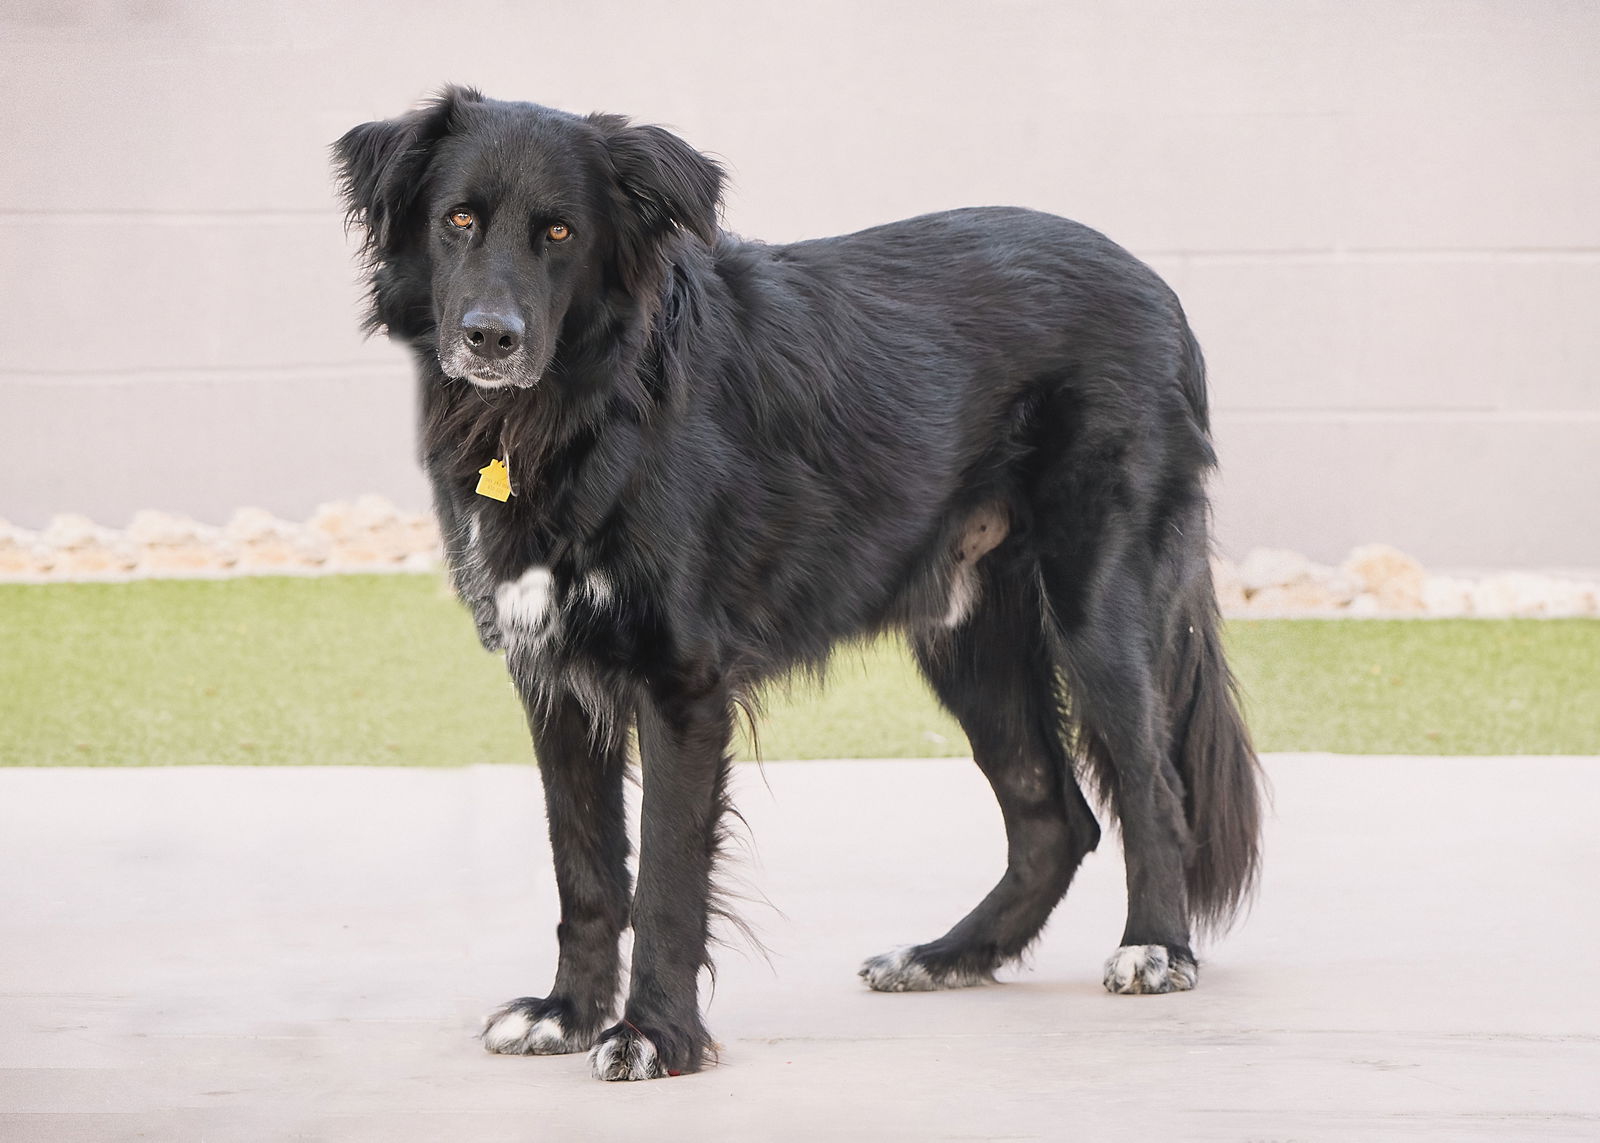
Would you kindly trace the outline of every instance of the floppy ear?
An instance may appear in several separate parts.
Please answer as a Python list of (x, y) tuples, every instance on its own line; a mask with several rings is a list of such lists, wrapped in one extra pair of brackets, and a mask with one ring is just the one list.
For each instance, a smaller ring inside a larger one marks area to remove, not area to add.
[(722, 167), (661, 127), (631, 125), (621, 116), (592, 115), (589, 121), (600, 129), (621, 199), (620, 238), (625, 274), (631, 283), (648, 263), (649, 252), (675, 228), (688, 232), (709, 244), (716, 240), (723, 179)]
[(398, 118), (362, 124), (349, 131), (332, 146), (339, 190), (346, 203), (347, 224), (365, 228), (367, 251), (383, 256), (398, 247), (403, 227), (418, 202), (424, 173), (434, 145), (447, 134), (460, 104), (482, 102), (483, 97), (471, 88), (449, 87), (416, 110)]

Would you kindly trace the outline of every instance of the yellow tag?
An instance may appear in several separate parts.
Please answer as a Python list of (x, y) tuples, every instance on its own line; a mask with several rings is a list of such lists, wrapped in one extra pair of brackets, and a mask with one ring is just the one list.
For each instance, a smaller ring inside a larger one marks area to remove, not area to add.
[(488, 465), (479, 470), (480, 479), (476, 487), (477, 494), (503, 502), (507, 501), (512, 494), (508, 471), (504, 463), (498, 459), (491, 459)]

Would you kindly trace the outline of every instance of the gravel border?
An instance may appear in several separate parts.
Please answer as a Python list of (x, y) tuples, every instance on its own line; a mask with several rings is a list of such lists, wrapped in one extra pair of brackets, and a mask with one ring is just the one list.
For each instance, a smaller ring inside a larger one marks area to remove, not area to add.
[[(117, 582), (157, 578), (221, 578), (245, 575), (304, 575), (437, 571), (443, 551), (432, 515), (404, 513), (386, 499), (372, 495), (322, 505), (304, 524), (284, 520), (258, 508), (241, 508), (221, 528), (153, 509), (137, 512), (124, 530), (106, 528), (81, 515), (57, 515), (43, 531), (33, 532), (0, 520), (0, 583)], [(1470, 578), (1429, 574), (1419, 561), (1392, 547), (1375, 543), (1354, 549), (1339, 566), (1321, 565), (1294, 551), (1257, 548), (1239, 562), (1214, 559), (1214, 577), (1224, 615), (1246, 618), (1427, 617), (1600, 617), (1600, 585), (1592, 581), (1517, 571)]]

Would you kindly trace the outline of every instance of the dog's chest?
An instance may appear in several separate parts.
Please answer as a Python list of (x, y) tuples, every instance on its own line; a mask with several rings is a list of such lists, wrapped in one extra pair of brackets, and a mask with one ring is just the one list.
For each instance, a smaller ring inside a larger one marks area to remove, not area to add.
[(494, 624), (500, 643), (508, 649), (569, 655), (586, 650), (603, 654), (611, 647), (626, 640), (632, 625), (624, 596), (614, 572), (599, 563), (577, 568), (571, 559), (561, 559), (561, 553), (533, 553), (508, 529), (486, 525), (476, 513), (470, 518), (466, 549), (467, 562), (473, 569), (477, 593), (490, 603), (488, 620)]
[(513, 578), (502, 579), (493, 589), (494, 612), (501, 638), (506, 646), (538, 649), (561, 647), (570, 650), (599, 642), (610, 643), (620, 637), (625, 616), (618, 606), (617, 589), (610, 575), (604, 569), (591, 569), (576, 577), (559, 576), (549, 567), (534, 563)]

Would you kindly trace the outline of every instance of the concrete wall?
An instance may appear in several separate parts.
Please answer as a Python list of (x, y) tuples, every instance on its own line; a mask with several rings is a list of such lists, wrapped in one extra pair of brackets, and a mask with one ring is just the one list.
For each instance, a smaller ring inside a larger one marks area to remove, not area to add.
[(1600, 6), (1585, 0), (1099, 3), (1028, 0), (758, 4), (733, 0), (561, 3), (61, 2), (7, 0), (0, 17), (0, 515), (30, 527), (68, 510), (117, 526), (141, 506), (188, 512), (214, 522), (246, 503), (301, 518), (319, 501), (375, 491), (419, 509), (426, 500), (412, 461), (409, 368), (400, 350), (357, 337), (358, 288), (326, 167), (326, 144), (356, 122), (396, 114), (444, 80), (578, 110), (616, 110), (669, 125), (731, 166), (730, 227), (772, 241), (841, 231), (941, 207), (1005, 201), (1056, 211), (1100, 227), (1154, 263), (1183, 295), (1211, 360), (1220, 451), (1217, 522), (1227, 550), (1282, 544), (1331, 560), (1355, 543), (1387, 539), (1436, 566), (1600, 566)]

